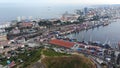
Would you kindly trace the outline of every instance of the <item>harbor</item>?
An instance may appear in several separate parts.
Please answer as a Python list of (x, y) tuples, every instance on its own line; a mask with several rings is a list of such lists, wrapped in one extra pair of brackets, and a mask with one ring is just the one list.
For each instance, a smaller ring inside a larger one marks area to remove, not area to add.
[(94, 28), (88, 30), (84, 30), (79, 32), (76, 32), (68, 35), (66, 36), (72, 39), (77, 39), (79, 41), (92, 41), (101, 42), (102, 44), (107, 43), (111, 44), (111, 46), (115, 48), (118, 44), (119, 40), (120, 42), (119, 31), (118, 31), (120, 24), (119, 22), (120, 20), (115, 20), (117, 21), (114, 21), (110, 24), (106, 26), (102, 26)]
[[(116, 68), (119, 68), (119, 60), (120, 50), (119, 52), (120, 46), (118, 49), (118, 45), (120, 45), (120, 40), (119, 34), (120, 34), (118, 30), (120, 25), (119, 21), (120, 18), (118, 14), (119, 14), (119, 12), (111, 14), (110, 12), (106, 14), (100, 13), (102, 9), (103, 10), (107, 12), (108, 12), (108, 10), (103, 8), (97, 10), (95, 9), (91, 9), (87, 11), (85, 10), (88, 8), (84, 8), (84, 10), (82, 14), (81, 15), (81, 10), (78, 10), (77, 13), (73, 14), (66, 12), (62, 15), (61, 14), (61, 18), (49, 19), (23, 19), (23, 17), (18, 17), (16, 21), (12, 21), (12, 22), (8, 24), (4, 24), (0, 25), (0, 53), (1, 55), (0, 64), (8, 66), (13, 63), (15, 64), (11, 67), (18, 66), (19, 68), (19, 64), (22, 64), (23, 65), (28, 62), (30, 64), (30, 60), (26, 61), (26, 59), (24, 59), (24, 57), (29, 58), (33, 58), (33, 57), (37, 59), (33, 60), (31, 60), (31, 62), (35, 62), (39, 60), (40, 59), (41, 61), (41, 58), (37, 58), (39, 54), (42, 54), (42, 49), (51, 49), (56, 52), (58, 53), (73, 54), (81, 54), (88, 58), (92, 60), (94, 64), (96, 64), (97, 67), (95, 68), (104, 68), (100, 66), (104, 66), (104, 65), (110, 68), (112, 67), (110, 66), (114, 67), (114, 63), (116, 63)], [(115, 9), (109, 8), (111, 11)], [(24, 54), (23, 57), (18, 57)], [(36, 53), (33, 51), (36, 51), (37, 49), (37, 52)], [(33, 53), (37, 54), (35, 55), (33, 55)], [(13, 58), (17, 58), (18, 59), (13, 59)], [(27, 56), (26, 54), (27, 52)]]

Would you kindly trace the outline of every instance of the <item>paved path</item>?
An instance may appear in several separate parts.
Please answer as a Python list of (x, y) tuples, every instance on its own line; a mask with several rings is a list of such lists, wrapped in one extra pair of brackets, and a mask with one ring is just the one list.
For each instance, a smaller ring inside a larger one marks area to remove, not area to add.
[(92, 59), (95, 64), (96, 64), (97, 68), (102, 68), (100, 64), (96, 62), (94, 58), (91, 56), (87, 56), (91, 59)]
[(42, 49), (41, 54), (41, 58), (38, 62), (42, 63), (41, 62), (41, 60), (45, 58), (45, 54), (44, 56), (43, 51), (44, 50), (46, 49)]
[(43, 58), (44, 60), (45, 56), (43, 53), (43, 51), (46, 49), (42, 49), (41, 54), (41, 59), (37, 61), (39, 62), (37, 62), (30, 66), (32, 67), (29, 68), (45, 68), (45, 65), (42, 63), (41, 62)]

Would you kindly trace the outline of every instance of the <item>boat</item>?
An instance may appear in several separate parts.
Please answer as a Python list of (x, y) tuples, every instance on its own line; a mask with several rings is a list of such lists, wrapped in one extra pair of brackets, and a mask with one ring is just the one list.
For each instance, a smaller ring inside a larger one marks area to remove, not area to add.
[(103, 26), (105, 26), (109, 25), (109, 23), (103, 23)]

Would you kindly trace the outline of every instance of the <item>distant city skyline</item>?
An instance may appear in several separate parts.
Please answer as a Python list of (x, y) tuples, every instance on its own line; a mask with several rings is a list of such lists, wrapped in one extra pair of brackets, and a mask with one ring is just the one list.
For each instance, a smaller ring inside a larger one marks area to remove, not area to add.
[(17, 5), (15, 6), (20, 5), (22, 6), (27, 5), (25, 6), (29, 5), (27, 6), (33, 5), (34, 6), (35, 5), (40, 6), (53, 5), (60, 5), (69, 4), (74, 5), (79, 4), (84, 5), (84, 4), (88, 5), (101, 4), (120, 4), (120, 0), (0, 0), (0, 5)]
[[(0, 0), (0, 10), (1, 8), (0, 15), (0, 23), (6, 21), (10, 21), (16, 19), (16, 17), (20, 16), (24, 16), (28, 17), (29, 16), (33, 16), (35, 19), (36, 17), (43, 18), (57, 18), (61, 16), (64, 12), (69, 11), (71, 13), (72, 13), (77, 9), (81, 9), (85, 7), (98, 7), (95, 5), (103, 5), (107, 6), (106, 5), (110, 6), (112, 4), (120, 4), (120, 1), (118, 0)], [(94, 5), (96, 6), (93, 6)]]

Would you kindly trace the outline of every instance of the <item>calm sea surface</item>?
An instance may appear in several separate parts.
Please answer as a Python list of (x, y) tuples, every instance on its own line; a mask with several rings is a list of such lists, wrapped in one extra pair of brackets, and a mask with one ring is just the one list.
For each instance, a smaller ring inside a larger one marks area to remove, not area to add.
[(19, 16), (24, 16), (28, 17), (29, 16), (33, 16), (33, 18), (39, 18), (37, 17), (42, 18), (58, 18), (64, 13), (67, 11), (70, 13), (76, 12), (75, 11), (76, 9), (80, 9), (84, 8), (84, 6), (78, 5), (74, 6), (70, 5), (65, 5), (61, 6), (63, 5), (59, 6), (55, 6), (51, 5), (53, 6), (37, 6), (33, 7), (35, 6), (31, 7), (27, 6), (27, 7), (22, 6), (16, 7), (18, 6), (0, 6), (0, 22), (4, 22), (13, 20), (17, 19), (15, 18)]
[(108, 42), (109, 43), (113, 46), (113, 47), (117, 45), (120, 40), (120, 20), (115, 21), (117, 22), (113, 22), (107, 26), (102, 27), (104, 26), (97, 27), (99, 28), (89, 29), (88, 31), (84, 30), (86, 31), (80, 31), (79, 33), (75, 33), (68, 35), (69, 38), (73, 38), (78, 40), (79, 41), (84, 41), (82, 40), (88, 41), (92, 40), (93, 41), (98, 41), (102, 43)]

